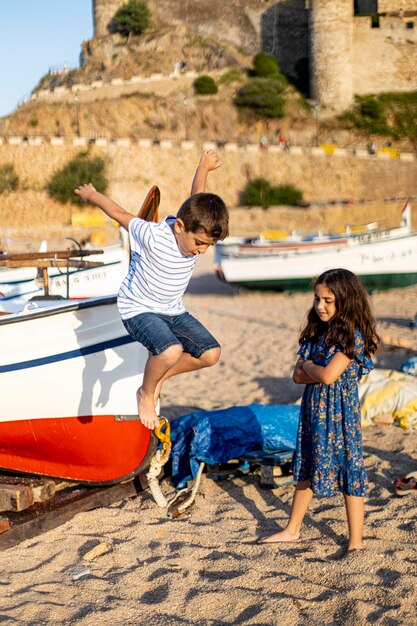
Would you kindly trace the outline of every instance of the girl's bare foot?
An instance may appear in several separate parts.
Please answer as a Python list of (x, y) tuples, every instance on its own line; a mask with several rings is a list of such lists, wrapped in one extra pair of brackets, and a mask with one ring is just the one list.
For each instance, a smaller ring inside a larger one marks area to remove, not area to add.
[(159, 418), (156, 413), (154, 400), (153, 396), (148, 396), (143, 392), (142, 387), (138, 389), (137, 394), (138, 413), (140, 420), (144, 426), (150, 429), (158, 428), (160, 422)]
[(364, 549), (363, 543), (358, 543), (360, 544), (356, 544), (348, 545), (347, 552), (352, 552), (359, 551)]
[(298, 541), (300, 537), (300, 533), (293, 533), (288, 530), (289, 529), (285, 529), (279, 532), (259, 539), (259, 543), (281, 543), (294, 542)]

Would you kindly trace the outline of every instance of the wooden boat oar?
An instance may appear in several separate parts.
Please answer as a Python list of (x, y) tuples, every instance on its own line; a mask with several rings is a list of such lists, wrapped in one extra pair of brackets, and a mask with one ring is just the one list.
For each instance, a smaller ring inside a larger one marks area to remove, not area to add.
[[(137, 217), (146, 221), (158, 222), (158, 210), (160, 202), (160, 189), (155, 185), (151, 187), (151, 188), (147, 194), (143, 203), (138, 213), (137, 212)], [(131, 262), (131, 249), (129, 255), (129, 259)]]
[(27, 266), (38, 268), (67, 268), (67, 267), (83, 269), (103, 266), (104, 262), (87, 261), (64, 258), (45, 258), (43, 259), (36, 259), (28, 263), (28, 260), (20, 260), (8, 259), (4, 261), (0, 259), (0, 267), (4, 266), (10, 268), (29, 267)]
[(160, 202), (160, 189), (155, 185), (152, 186), (145, 199), (137, 215), (141, 219), (148, 221), (158, 222), (158, 209)]
[(0, 253), (0, 262), (5, 261), (34, 261), (44, 259), (67, 259), (92, 255), (101, 254), (105, 251), (99, 250), (80, 249), (78, 250), (65, 250), (41, 252), (8, 253)]

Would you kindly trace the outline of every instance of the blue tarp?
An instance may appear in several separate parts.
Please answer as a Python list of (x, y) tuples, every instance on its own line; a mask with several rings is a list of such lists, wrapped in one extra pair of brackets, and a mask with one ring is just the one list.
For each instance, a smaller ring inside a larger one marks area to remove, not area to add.
[(417, 357), (411, 357), (410, 359), (402, 364), (400, 368), (400, 371), (411, 375), (417, 376)]
[(171, 422), (172, 460), (172, 476), (174, 487), (181, 488), (196, 477), (200, 461), (210, 464), (219, 464), (243, 457), (246, 453), (258, 450), (268, 451), (277, 450), (295, 450), (300, 407), (296, 405), (270, 405), (252, 404), (252, 405), (232, 407), (224, 410), (195, 412), (178, 417)]

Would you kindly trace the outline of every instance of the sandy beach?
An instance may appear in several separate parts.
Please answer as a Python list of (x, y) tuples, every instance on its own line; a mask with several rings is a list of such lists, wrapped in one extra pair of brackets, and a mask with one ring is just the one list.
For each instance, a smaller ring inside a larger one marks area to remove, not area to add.
[[(416, 624), (417, 571), (416, 494), (396, 497), (392, 483), (395, 478), (417, 470), (417, 431), (408, 432), (396, 426), (370, 426), (364, 429), (364, 453), (369, 482), (369, 496), (366, 501), (365, 552), (344, 561), (337, 558), (346, 542), (347, 530), (342, 496), (315, 499), (307, 516), (300, 543), (278, 546), (257, 545), (256, 539), (283, 526), (288, 515), (294, 488), (263, 489), (254, 474), (221, 482), (203, 478), (193, 510), (181, 518), (171, 519), (156, 505), (148, 491), (135, 498), (77, 515), (64, 525), (0, 553), (0, 623), (7, 625), (69, 625), (224, 626), (228, 625), (285, 626), (309, 625), (360, 626), (373, 623), (383, 626), (411, 626)], [(196, 409), (207, 410), (254, 403), (277, 404), (294, 403), (303, 390), (291, 381), (299, 331), (312, 298), (311, 294), (241, 292), (217, 281), (212, 271), (212, 255), (201, 258), (185, 298), (186, 308), (204, 322), (223, 346), (221, 362), (212, 369), (184, 375), (166, 383), (162, 398), (162, 413), (171, 419)], [(417, 329), (411, 330), (407, 322), (417, 311), (417, 286), (372, 295), (372, 302), (380, 333), (411, 342), (417, 355)], [(376, 367), (396, 368), (411, 355), (403, 349), (381, 354)], [(82, 558), (91, 548), (106, 541), (110, 551), (89, 562)], [(162, 487), (167, 495), (173, 491), (167, 481)]]

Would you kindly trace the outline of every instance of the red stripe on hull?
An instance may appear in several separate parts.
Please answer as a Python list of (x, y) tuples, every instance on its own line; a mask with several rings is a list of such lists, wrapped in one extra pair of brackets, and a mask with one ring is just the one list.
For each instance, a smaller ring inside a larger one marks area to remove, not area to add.
[(150, 446), (151, 432), (138, 421), (115, 421), (115, 417), (109, 415), (27, 420), (0, 423), (0, 468), (5, 470), (36, 474), (83, 482), (102, 483), (116, 482), (135, 473), (145, 459)]

